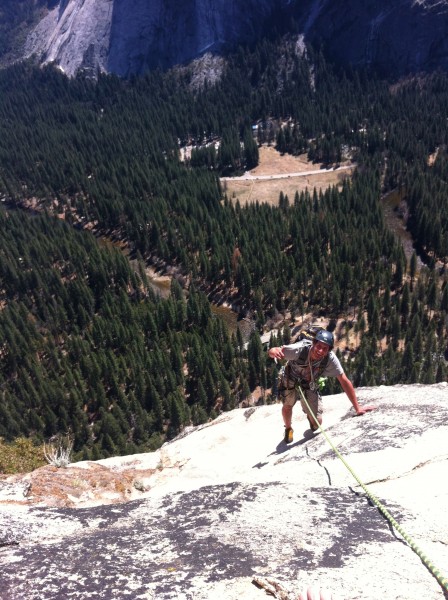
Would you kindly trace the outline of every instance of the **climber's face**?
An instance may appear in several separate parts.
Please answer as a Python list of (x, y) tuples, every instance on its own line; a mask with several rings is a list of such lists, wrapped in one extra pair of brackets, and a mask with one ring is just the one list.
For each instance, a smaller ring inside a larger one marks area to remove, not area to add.
[(319, 341), (313, 343), (313, 345), (311, 349), (311, 359), (314, 360), (318, 360), (322, 359), (328, 354), (330, 350), (330, 346), (329, 345)]

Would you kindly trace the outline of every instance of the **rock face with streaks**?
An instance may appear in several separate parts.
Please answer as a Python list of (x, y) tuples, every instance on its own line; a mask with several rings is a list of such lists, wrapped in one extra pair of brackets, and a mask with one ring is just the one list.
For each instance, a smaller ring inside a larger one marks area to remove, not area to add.
[(25, 56), (35, 55), (42, 63), (55, 62), (70, 76), (82, 69), (106, 71), (122, 76), (137, 74), (159, 67), (163, 69), (192, 60), (206, 53), (218, 53), (236, 47), (239, 43), (252, 42), (266, 34), (272, 13), (288, 4), (288, 0), (238, 0), (231, 2), (223, 0), (187, 0), (183, 2), (172, 0), (61, 0), (40, 22), (28, 37), (24, 51)]
[(253, 583), (269, 581), (278, 598), (297, 598), (298, 591), (311, 584), (325, 586), (343, 600), (376, 599), (437, 600), (445, 597), (440, 584), (394, 528), (369, 501), (359, 483), (333, 451), (326, 435), (338, 449), (350, 467), (438, 569), (444, 569), (448, 563), (447, 473), (448, 449), (448, 384), (416, 385), (358, 389), (360, 403), (377, 404), (377, 410), (356, 419), (345, 394), (324, 397), (324, 434), (312, 435), (298, 406), (294, 412), (295, 441), (287, 447), (283, 442), (280, 405), (234, 410), (205, 425), (189, 430), (154, 453), (73, 464), (64, 470), (46, 466), (29, 474), (4, 477), (0, 481), (0, 600), (42, 600), (98, 598), (122, 598), (263, 600), (267, 589)]
[(112, 72), (120, 76), (139, 74), (158, 67), (165, 69), (177, 64), (186, 63), (207, 53), (220, 54), (244, 44), (249, 44), (274, 31), (278, 33), (293, 33), (301, 39), (318, 44), (331, 59), (345, 66), (373, 65), (388, 75), (399, 75), (448, 68), (448, 0), (402, 0), (392, 3), (387, 0), (236, 0), (230, 2), (223, 0), (131, 0), (61, 0), (50, 4), (47, 13), (28, 36), (23, 52), (24, 58), (33, 55), (42, 63), (56, 62), (70, 77), (80, 70)]

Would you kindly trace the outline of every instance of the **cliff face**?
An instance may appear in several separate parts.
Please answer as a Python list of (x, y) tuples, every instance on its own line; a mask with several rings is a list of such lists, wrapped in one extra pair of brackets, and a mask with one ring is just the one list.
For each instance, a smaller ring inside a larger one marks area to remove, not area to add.
[(165, 69), (177, 64), (189, 61), (208, 52), (220, 53), (226, 49), (234, 48), (240, 43), (255, 41), (266, 31), (272, 11), (288, 0), (238, 0), (231, 2), (223, 0), (154, 0), (150, 2), (143, 0), (66, 0), (58, 3), (43, 19), (28, 37), (24, 51), (24, 56), (36, 55), (41, 63), (56, 62), (69, 75), (73, 75), (80, 69), (90, 69), (111, 72), (121, 76), (140, 74), (149, 69), (160, 68)]
[(107, 71), (112, 16), (114, 4), (113, 0), (63, 0), (53, 7), (28, 36), (24, 48), (24, 58), (35, 55), (41, 64), (45, 64), (53, 62), (59, 65), (67, 75), (72, 76), (80, 69)]
[(308, 40), (316, 42), (321, 42), (326, 53), (334, 61), (344, 65), (371, 65), (388, 75), (403, 75), (424, 71), (433, 71), (439, 69), (448, 70), (448, 39), (446, 35), (448, 24), (448, 3), (444, 0), (402, 0), (392, 3), (382, 0), (357, 2), (352, 0), (333, 2), (321, 0), (316, 14), (308, 31)]
[(437, 69), (448, 69), (448, 0), (401, 0), (392, 4), (386, 0), (236, 0), (230, 2), (222, 0), (116, 0), (62, 0), (54, 5), (27, 38), (23, 56), (35, 55), (41, 63), (56, 62), (70, 76), (82, 68), (110, 72), (123, 76), (142, 73), (147, 70), (159, 67), (164, 69), (191, 60), (208, 52), (219, 54), (242, 43), (251, 42), (274, 30), (285, 32), (295, 23), (295, 31), (305, 36), (305, 40), (321, 45), (325, 53), (342, 65), (372, 65), (393, 76)]
[(189, 61), (207, 52), (218, 53), (228, 48), (234, 48), (238, 43), (255, 40), (262, 35), (274, 5), (279, 4), (274, 0), (250, 0), (229, 2), (225, 0), (186, 0), (182, 2), (175, 0), (156, 0), (149, 3), (141, 0), (115, 0), (112, 20), (108, 66), (108, 70), (120, 75), (127, 75), (158, 67), (163, 69)]

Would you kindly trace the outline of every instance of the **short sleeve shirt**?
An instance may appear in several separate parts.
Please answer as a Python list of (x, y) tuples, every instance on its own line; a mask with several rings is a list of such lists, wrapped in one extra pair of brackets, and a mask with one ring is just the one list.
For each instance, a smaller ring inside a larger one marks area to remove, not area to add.
[[(302, 340), (293, 344), (283, 346), (284, 356), (288, 362), (290, 371), (290, 376), (296, 380), (304, 380), (309, 382), (311, 379), (310, 373), (309, 354), (312, 344), (309, 340)], [(313, 377), (318, 376), (323, 376), (336, 377), (344, 373), (344, 371), (339, 360), (332, 350), (328, 355), (328, 361), (323, 371), (320, 371), (321, 360), (311, 362), (311, 367), (313, 371)], [(304, 347), (308, 348), (308, 352), (302, 352)]]

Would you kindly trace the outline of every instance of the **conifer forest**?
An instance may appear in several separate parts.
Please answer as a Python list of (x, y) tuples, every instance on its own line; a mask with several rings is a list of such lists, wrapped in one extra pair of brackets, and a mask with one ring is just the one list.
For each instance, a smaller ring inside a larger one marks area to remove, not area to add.
[[(70, 80), (54, 67), (39, 68), (25, 63), (0, 71), (0, 435), (7, 443), (24, 436), (41, 443), (58, 433), (72, 432), (76, 458), (89, 459), (154, 450), (188, 425), (196, 425), (237, 406), (259, 388), (266, 403), (275, 397), (278, 366), (268, 358), (260, 337), (279, 315), (290, 315), (270, 342), (273, 346), (290, 341), (292, 319), (312, 314), (338, 324), (338, 355), (355, 387), (445, 381), (447, 377), (448, 341), (448, 76), (444, 72), (390, 82), (367, 72), (337, 70), (311, 49), (300, 58), (289, 44), (265, 40), (253, 49), (241, 49), (229, 58), (219, 83), (194, 87), (192, 69), (184, 68), (127, 80), (100, 74), (95, 81), (81, 74)], [(338, 187), (284, 195), (269, 204), (254, 202), (244, 206), (225, 194), (219, 176), (237, 175), (257, 165), (260, 144), (272, 144), (283, 153), (306, 154), (312, 162), (335, 165), (348, 155), (357, 166), (354, 176)], [(410, 257), (385, 220), (382, 199), (392, 192), (400, 198), (415, 249)], [(220, 301), (230, 302), (253, 325), (250, 335), (240, 329), (232, 330), (211, 310)], [(147, 266), (172, 275), (169, 298), (158, 295), (147, 278)], [(189, 160), (181, 161), (179, 149), (188, 144), (195, 146)], [(326, 393), (340, 392), (338, 383), (328, 382)], [(349, 350), (345, 338), (356, 338), (356, 349)]]

